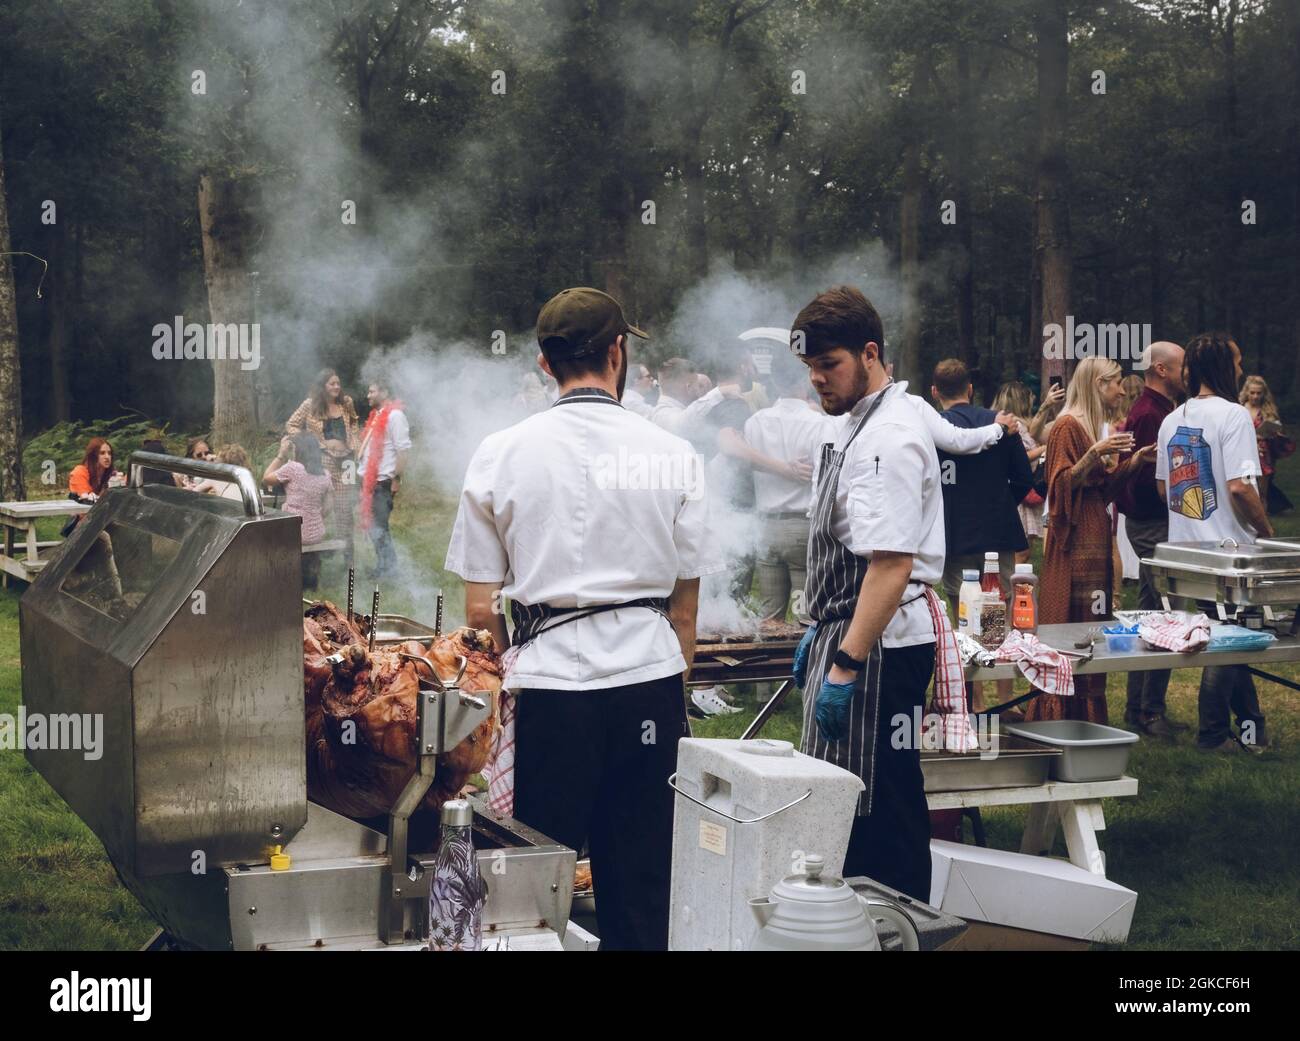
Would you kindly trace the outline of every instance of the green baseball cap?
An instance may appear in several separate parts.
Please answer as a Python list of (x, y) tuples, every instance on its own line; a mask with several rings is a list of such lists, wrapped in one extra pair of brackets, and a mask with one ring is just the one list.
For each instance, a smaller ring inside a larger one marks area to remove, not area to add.
[(626, 321), (620, 303), (611, 296), (592, 287), (577, 287), (560, 291), (543, 306), (537, 321), (538, 344), (550, 355), (565, 359), (580, 357), (608, 347), (617, 336), (628, 333), (649, 340), (646, 333)]

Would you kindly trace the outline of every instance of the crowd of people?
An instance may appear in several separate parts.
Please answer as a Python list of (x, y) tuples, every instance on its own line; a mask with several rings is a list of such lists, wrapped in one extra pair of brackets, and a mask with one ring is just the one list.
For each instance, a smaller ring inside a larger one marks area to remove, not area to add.
[[(804, 692), (801, 750), (858, 774), (864, 784), (843, 868), (924, 900), (929, 894), (931, 829), (916, 744), (891, 740), (890, 720), (937, 711), (947, 748), (976, 748), (972, 717), (984, 694), (965, 685), (948, 603), (972, 567), (993, 571), (1006, 597), (1015, 570), (1040, 554), (1038, 623), (1101, 623), (1113, 617), (1125, 550), (1143, 559), (1162, 541), (1252, 541), (1272, 534), (1268, 502), (1288, 505), (1269, 478), (1277, 460), (1294, 451), (1264, 379), (1243, 376), (1239, 345), (1222, 332), (1148, 346), (1134, 376), (1102, 356), (1080, 360), (1068, 380), (1052, 379), (1040, 397), (1024, 382), (1003, 383), (988, 409), (976, 403), (973, 375), (960, 359), (942, 359), (929, 374), (928, 401), (895, 376), (878, 313), (861, 291), (842, 285), (818, 295), (792, 321), (791, 350), (736, 340), (693, 360), (675, 355), (652, 369), (629, 361), (629, 337), (644, 337), (613, 298), (592, 288), (565, 290), (545, 305), (537, 321), (542, 375), (526, 379), (514, 402), (523, 419), (483, 440), (467, 467), (445, 567), (465, 580), (465, 620), (506, 648), (504, 685), (515, 696), (514, 816), (573, 849), (590, 848), (604, 948), (661, 948), (666, 945), (673, 796), (664, 779), (675, 771), (677, 738), (688, 735), (687, 706), (706, 716), (736, 711), (725, 690), (687, 691), (703, 591), (712, 583), (736, 600), (752, 599), (760, 619), (806, 626), (794, 663), (794, 681)], [(388, 523), (411, 444), (408, 419), (384, 382), (371, 382), (364, 424), (336, 373), (326, 370), (291, 417), (262, 481), (285, 492), (285, 508), (301, 516), (304, 550), (328, 537), (327, 515), (350, 563), (355, 516), (375, 546), (377, 575), (396, 566)], [(1247, 667), (1203, 669), (1195, 743), (1205, 752), (1254, 753), (1269, 743), (1265, 720)], [(1166, 701), (1169, 672), (1130, 673), (1124, 722), (1149, 737), (1173, 742), (1188, 724), (1171, 719)], [(1073, 696), (1041, 693), (1026, 702), (1025, 718), (1107, 721), (1104, 674), (1076, 676)], [(601, 461), (634, 457), (698, 461), (702, 481), (609, 482)], [(111, 444), (95, 438), (69, 480), (70, 493), (93, 498), (120, 481)], [(249, 465), (242, 446), (191, 442), (189, 458)], [(145, 478), (224, 496), (229, 484), (154, 471)], [(1137, 574), (1139, 607), (1162, 606), (1152, 576), (1144, 565)], [(304, 552), (304, 584), (314, 585), (316, 555)]]
[[(369, 410), (363, 425), (351, 397), (343, 392), (341, 380), (333, 369), (318, 374), (307, 396), (286, 421), (278, 452), (261, 475), (262, 488), (283, 496), (282, 509), (301, 518), (302, 574), (305, 590), (318, 588), (322, 546), (336, 547), (350, 568), (354, 558), (354, 532), (358, 522), (374, 546), (375, 566), (366, 572), (371, 580), (391, 575), (398, 564), (389, 525), (411, 443), (408, 419), (384, 377), (370, 382), (367, 391)], [(69, 475), (68, 494), (82, 502), (95, 502), (108, 488), (126, 483), (124, 475), (115, 467), (113, 445), (106, 439), (95, 437), (88, 444), (83, 461)], [(145, 468), (141, 478), (144, 484), (171, 484), (195, 492), (239, 500), (242, 496), (237, 484), (217, 477), (201, 477)], [(185, 459), (250, 468), (251, 456), (242, 444), (230, 443), (213, 450), (207, 438), (199, 437), (187, 442)], [(143, 451), (167, 454), (161, 439), (148, 439), (142, 445)], [(67, 534), (79, 518), (73, 518), (63, 533)]]

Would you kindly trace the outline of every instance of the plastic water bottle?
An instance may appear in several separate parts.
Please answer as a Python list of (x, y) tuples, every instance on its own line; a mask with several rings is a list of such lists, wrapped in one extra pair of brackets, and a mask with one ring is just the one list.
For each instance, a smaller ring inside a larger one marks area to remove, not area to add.
[(980, 615), (982, 603), (982, 594), (979, 582), (979, 572), (974, 569), (964, 569), (962, 576), (963, 580), (958, 594), (958, 631), (972, 637), (978, 636), (980, 631)]

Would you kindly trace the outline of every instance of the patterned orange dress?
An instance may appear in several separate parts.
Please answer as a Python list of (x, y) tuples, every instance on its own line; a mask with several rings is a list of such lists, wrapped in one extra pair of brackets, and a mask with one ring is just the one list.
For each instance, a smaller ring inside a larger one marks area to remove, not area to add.
[[(1113, 616), (1113, 539), (1107, 507), (1123, 483), (1140, 470), (1131, 457), (1110, 473), (1099, 463), (1076, 485), (1070, 473), (1093, 443), (1077, 418), (1068, 415), (1058, 418), (1049, 435), (1046, 468), (1049, 510), (1039, 591), (1039, 625), (1086, 621), (1098, 625)], [(1106, 674), (1075, 676), (1073, 697), (1042, 694), (1026, 703), (1026, 720), (1071, 719), (1107, 723)]]

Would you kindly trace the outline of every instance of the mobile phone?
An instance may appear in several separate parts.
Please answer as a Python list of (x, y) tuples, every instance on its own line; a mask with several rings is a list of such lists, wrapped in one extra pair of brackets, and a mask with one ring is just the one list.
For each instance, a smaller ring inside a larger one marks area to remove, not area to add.
[(1050, 377), (1049, 384), (1050, 387), (1056, 387), (1062, 385), (1063, 381), (1061, 376), (1055, 375)]

